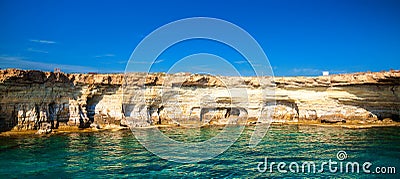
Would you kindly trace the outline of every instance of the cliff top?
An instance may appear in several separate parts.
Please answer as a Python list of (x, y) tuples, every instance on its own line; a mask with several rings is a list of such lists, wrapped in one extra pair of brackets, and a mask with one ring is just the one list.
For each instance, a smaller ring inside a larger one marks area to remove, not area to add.
[[(283, 87), (287, 88), (294, 87), (320, 87), (339, 86), (363, 84), (377, 84), (400, 85), (400, 70), (390, 70), (392, 71), (378, 72), (363, 72), (348, 74), (336, 74), (327, 76), (309, 77), (277, 77), (273, 78), (273, 82), (279, 87)], [(0, 84), (6, 84), (15, 83), (19, 84), (46, 83), (60, 83), (83, 84), (97, 84), (118, 85), (122, 85), (124, 80), (124, 74), (71, 74), (59, 72), (44, 72), (36, 70), (5, 69), (0, 71)], [(166, 81), (173, 79), (172, 84), (179, 83), (183, 86), (209, 86), (226, 86), (221, 81), (221, 79), (237, 79), (232, 83), (248, 85), (255, 87), (259, 87), (257, 78), (253, 77), (245, 77), (241, 78), (237, 77), (216, 77), (208, 75), (202, 75), (182, 73), (167, 75), (163, 73), (156, 73), (150, 74), (141, 82), (142, 78), (146, 73), (131, 73), (129, 76), (129, 82), (143, 83), (150, 86), (155, 86), (162, 85)], [(227, 80), (231, 82), (233, 80)]]

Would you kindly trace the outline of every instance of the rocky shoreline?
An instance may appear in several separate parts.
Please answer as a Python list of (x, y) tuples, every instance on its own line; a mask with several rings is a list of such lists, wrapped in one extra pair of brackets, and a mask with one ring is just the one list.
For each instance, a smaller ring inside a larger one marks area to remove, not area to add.
[[(65, 127), (54, 129), (48, 133), (39, 133), (38, 130), (14, 130), (2, 132), (0, 133), (0, 137), (13, 137), (31, 135), (47, 136), (68, 133), (81, 133), (104, 132), (111, 132), (123, 130), (130, 130), (129, 127), (124, 127), (110, 127), (98, 129), (94, 128), (89, 128), (69, 127)], [(350, 124), (342, 123), (327, 124), (316, 122), (273, 122), (270, 127), (277, 126), (285, 125), (306, 126), (310, 126), (334, 128), (355, 129), (355, 130), (362, 129), (378, 128), (395, 127), (400, 127), (400, 122), (388, 121), (389, 122), (365, 123), (354, 123)], [(151, 128), (155, 127), (160, 128), (166, 127), (173, 128), (179, 128), (182, 126), (174, 125), (156, 125), (150, 126), (145, 128)], [(255, 124), (248, 124), (245, 126), (251, 126)], [(205, 127), (212, 127), (210, 126), (202, 126)]]
[[(127, 127), (172, 126), (193, 122), (203, 125), (223, 125), (232, 123), (231, 119), (240, 118), (251, 119), (241, 122), (250, 125), (266, 121), (258, 120), (259, 111), (263, 109), (271, 111), (271, 116), (273, 124), (313, 125), (352, 128), (362, 128), (388, 126), (399, 126), (400, 116), (400, 70), (394, 70), (387, 72), (360, 73), (312, 77), (218, 77), (206, 75), (194, 75), (185, 73), (173, 74), (155, 73), (157, 74), (133, 73), (128, 75), (120, 74), (73, 74), (46, 72), (31, 70), (6, 69), (0, 71), (0, 129), (1, 135), (13, 133), (32, 131), (36, 133), (53, 133), (59, 131), (81, 131), (114, 130)], [(245, 90), (247, 94), (245, 99), (241, 96), (231, 96), (226, 91), (231, 88)], [(181, 107), (179, 116), (175, 114), (176, 109), (170, 104), (178, 102)], [(260, 91), (267, 89), (272, 89), (273, 93), (264, 95)], [(263, 85), (262, 81), (268, 81), (267, 85)], [(146, 96), (138, 100), (137, 96)], [(147, 116), (145, 119), (138, 115)]]

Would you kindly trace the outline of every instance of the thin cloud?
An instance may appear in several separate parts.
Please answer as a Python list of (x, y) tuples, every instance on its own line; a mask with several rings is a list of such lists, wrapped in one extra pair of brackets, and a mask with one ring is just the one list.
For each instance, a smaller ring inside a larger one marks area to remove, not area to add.
[(29, 41), (33, 42), (45, 44), (54, 44), (57, 42), (54, 41), (46, 40), (32, 39)]
[(139, 64), (155, 64), (160, 63), (164, 61), (163, 59), (160, 59), (153, 62), (149, 61), (141, 61), (133, 60), (125, 61), (126, 63)]
[(101, 59), (99, 63), (104, 64), (110, 65), (111, 64), (125, 64), (129, 61), (127, 60), (111, 60), (101, 61)]
[(292, 71), (292, 72), (300, 74), (309, 75), (313, 75), (317, 73), (322, 73), (323, 70), (311, 68), (294, 68)]
[(249, 63), (246, 61), (234, 61), (234, 63), (239, 64)]
[(68, 72), (82, 72), (97, 71), (99, 70), (94, 68), (83, 66), (73, 65), (59, 64), (55, 64), (42, 62), (32, 61), (28, 60), (23, 57), (4, 56), (0, 56), (0, 68), (10, 68), (31, 69), (42, 70), (49, 71), (53, 71), (55, 67), (56, 68), (61, 68), (61, 71)]
[(116, 63), (120, 64), (124, 64), (128, 63), (128, 60), (121, 60), (116, 62)]
[(113, 57), (116, 55), (112, 54), (105, 54), (103, 55), (99, 55), (95, 56), (95, 58), (99, 58), (108, 57)]
[(163, 59), (159, 59), (159, 60), (154, 61), (154, 64), (160, 63), (164, 61)]
[(50, 52), (47, 51), (39, 50), (31, 48), (28, 48), (27, 51), (41, 53), (46, 53), (46, 54)]
[(324, 71), (328, 71), (332, 74), (348, 73), (347, 72), (346, 70), (327, 70), (311, 68), (295, 68), (291, 70), (293, 76), (294, 75), (310, 76), (317, 75), (322, 75), (323, 70)]
[(149, 62), (145, 61), (129, 61), (129, 63), (138, 64), (151, 64)]

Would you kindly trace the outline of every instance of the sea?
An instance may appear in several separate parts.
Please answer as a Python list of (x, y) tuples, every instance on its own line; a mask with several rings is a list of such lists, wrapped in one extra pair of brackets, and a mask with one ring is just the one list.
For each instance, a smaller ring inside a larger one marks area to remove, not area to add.
[[(272, 125), (260, 143), (254, 147), (249, 146), (250, 136), (254, 130), (254, 126), (246, 126), (239, 138), (226, 151), (211, 159), (194, 163), (179, 163), (163, 159), (149, 151), (138, 141), (130, 130), (91, 132), (76, 132), (47, 135), (23, 135), (7, 137), (0, 137), (0, 178), (300, 178), (400, 178), (400, 127), (386, 127), (363, 129), (348, 129), (337, 127), (329, 127), (298, 125)], [(212, 126), (199, 129), (185, 128), (160, 128), (163, 134), (181, 142), (207, 141), (222, 130), (223, 126)]]

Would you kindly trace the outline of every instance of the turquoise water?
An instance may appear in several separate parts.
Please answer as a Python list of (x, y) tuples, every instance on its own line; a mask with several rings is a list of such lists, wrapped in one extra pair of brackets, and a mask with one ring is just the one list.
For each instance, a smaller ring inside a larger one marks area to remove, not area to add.
[[(330, 159), (339, 162), (336, 156), (338, 151), (345, 151), (348, 157), (345, 161), (364, 163), (368, 161), (372, 163), (371, 172), (377, 166), (394, 167), (400, 171), (400, 128), (394, 127), (352, 130), (348, 129), (290, 125), (283, 126), (272, 126), (267, 135), (257, 147), (253, 148), (247, 147), (253, 127), (247, 127), (236, 143), (225, 152), (213, 159), (193, 164), (183, 164), (166, 161), (149, 152), (141, 146), (129, 130), (125, 131), (82, 133), (71, 133), (46, 136), (0, 137), (0, 178), (23, 178), (27, 177), (36, 178), (72, 178), (149, 177), (153, 178), (180, 177), (229, 178), (280, 177), (301, 176), (310, 177), (315, 176), (319, 177), (330, 176), (345, 178), (363, 177), (400, 178), (399, 174), (335, 173), (330, 173), (326, 167), (324, 173), (279, 173), (275, 167), (272, 172), (266, 171), (262, 173), (257, 170), (257, 165), (267, 157), (269, 162), (294, 162), (301, 163), (305, 161), (314, 161), (317, 165)], [(202, 128), (200, 132), (196, 129), (162, 128), (163, 132), (172, 138), (182, 141), (203, 141), (215, 135), (220, 131), (222, 127)]]

